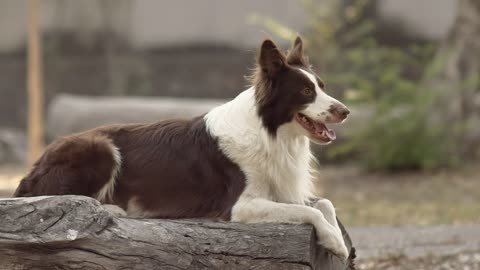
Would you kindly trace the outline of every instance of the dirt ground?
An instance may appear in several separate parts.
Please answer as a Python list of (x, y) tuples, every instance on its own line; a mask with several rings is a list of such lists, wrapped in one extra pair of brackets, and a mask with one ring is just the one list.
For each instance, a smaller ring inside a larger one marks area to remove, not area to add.
[(355, 167), (321, 167), (319, 186), (322, 196), (330, 199), (337, 209), (337, 213), (344, 223), (350, 226), (386, 224), (394, 225), (411, 224), (421, 225), (440, 224), (480, 223), (480, 166), (476, 168), (472, 167), (459, 171), (415, 172), (391, 174), (379, 173), (367, 173)]
[(357, 269), (362, 270), (480, 270), (480, 253), (468, 253), (466, 254), (462, 254), (451, 256), (436, 257), (432, 256), (414, 259), (409, 259), (402, 257), (385, 258), (374, 260), (366, 260), (357, 263)]
[[(465, 168), (461, 171), (440, 171), (431, 173), (413, 172), (396, 174), (374, 173), (367, 173), (355, 167), (325, 167), (321, 168), (318, 187), (322, 196), (331, 199), (337, 209), (337, 214), (347, 226), (382, 225), (402, 225), (411, 224), (422, 225), (445, 224), (463, 224), (480, 223), (480, 166), (476, 168)], [(408, 258), (404, 256), (399, 256), (358, 260), (356, 269), (363, 270), (480, 270), (480, 250), (472, 252), (445, 256), (437, 254), (418, 258)]]

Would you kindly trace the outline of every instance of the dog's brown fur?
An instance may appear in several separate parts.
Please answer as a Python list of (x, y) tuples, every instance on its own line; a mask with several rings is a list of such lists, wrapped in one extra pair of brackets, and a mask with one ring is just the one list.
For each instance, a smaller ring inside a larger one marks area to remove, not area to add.
[(245, 187), (245, 177), (238, 166), (225, 157), (220, 150), (215, 139), (209, 136), (202, 117), (190, 120), (172, 120), (151, 124), (116, 125), (98, 128), (87, 132), (60, 139), (48, 147), (42, 157), (36, 162), (31, 171), (21, 182), (15, 193), (15, 197), (30, 196), (71, 194), (93, 196), (105, 185), (110, 178), (115, 165), (111, 149), (113, 145), (119, 149), (122, 159), (120, 171), (115, 180), (115, 191), (113, 197), (104, 202), (118, 205), (127, 210), (130, 201), (142, 207), (142, 211), (149, 217), (204, 217), (229, 219), (232, 206)]

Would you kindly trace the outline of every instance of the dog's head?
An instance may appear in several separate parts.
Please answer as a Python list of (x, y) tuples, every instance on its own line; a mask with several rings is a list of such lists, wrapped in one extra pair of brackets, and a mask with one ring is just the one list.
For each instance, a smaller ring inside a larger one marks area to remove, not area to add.
[(303, 48), (303, 43), (300, 37), (297, 37), (292, 48), (287, 55), (283, 54), (271, 40), (266, 40), (262, 43), (258, 57), (257, 68), (253, 77), (253, 83), (255, 87), (255, 96), (258, 114), (269, 133), (275, 137), (280, 126), (289, 124), (299, 134), (306, 136), (315, 143), (328, 144), (336, 138), (335, 132), (327, 127), (326, 124), (343, 122), (350, 112), (346, 106), (326, 93), (324, 83), (312, 70), (304, 57)]

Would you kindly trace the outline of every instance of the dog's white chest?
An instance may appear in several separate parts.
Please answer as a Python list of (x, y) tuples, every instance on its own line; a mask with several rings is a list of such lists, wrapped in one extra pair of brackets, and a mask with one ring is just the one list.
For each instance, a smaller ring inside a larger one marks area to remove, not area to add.
[(256, 112), (253, 89), (249, 89), (230, 102), (209, 112), (205, 118), (209, 132), (218, 139), (219, 146), (225, 155), (238, 165), (247, 177), (247, 186), (244, 193), (257, 197), (262, 197), (275, 201), (281, 202), (302, 204), (306, 197), (310, 196), (311, 179), (310, 172), (310, 164), (312, 156), (309, 147), (309, 141), (306, 137), (297, 135), (293, 132), (291, 126), (285, 125), (279, 129), (275, 138), (266, 132)]

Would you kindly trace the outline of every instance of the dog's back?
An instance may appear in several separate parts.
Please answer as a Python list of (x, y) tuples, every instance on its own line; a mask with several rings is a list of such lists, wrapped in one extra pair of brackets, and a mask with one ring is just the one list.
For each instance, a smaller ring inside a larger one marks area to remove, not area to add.
[(216, 217), (229, 220), (231, 208), (245, 186), (245, 177), (238, 167), (223, 155), (219, 149), (216, 141), (207, 131), (203, 118), (199, 117), (192, 120), (172, 120), (149, 124), (122, 125), (98, 128), (87, 132), (60, 139), (49, 146), (30, 172), (21, 182), (15, 193), (16, 197), (27, 196), (75, 194), (93, 197), (105, 203), (117, 204), (128, 211), (129, 215), (147, 217)]

